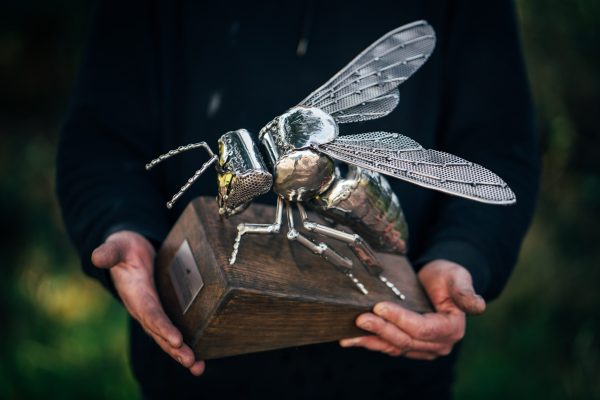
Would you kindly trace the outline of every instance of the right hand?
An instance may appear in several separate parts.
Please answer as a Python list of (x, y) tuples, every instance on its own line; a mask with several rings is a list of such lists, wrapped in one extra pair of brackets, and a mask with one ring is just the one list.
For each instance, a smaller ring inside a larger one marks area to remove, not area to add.
[(94, 250), (91, 257), (92, 262), (96, 267), (109, 270), (116, 289), (125, 307), (131, 316), (139, 322), (143, 328), (166, 353), (189, 370), (194, 375), (199, 376), (204, 372), (205, 366), (204, 361), (197, 361), (192, 350), (183, 341), (182, 334), (172, 323), (165, 313), (158, 296), (153, 277), (155, 253), (154, 249), (150, 242), (142, 236), (132, 231), (120, 231), (110, 235), (103, 244)]

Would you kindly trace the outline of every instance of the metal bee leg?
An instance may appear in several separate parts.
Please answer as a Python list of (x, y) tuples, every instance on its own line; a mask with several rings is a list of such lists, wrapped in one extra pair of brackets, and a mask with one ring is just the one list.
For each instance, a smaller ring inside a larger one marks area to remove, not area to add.
[(229, 262), (230, 264), (234, 264), (238, 253), (241, 239), (244, 234), (276, 234), (280, 232), (283, 215), (283, 199), (278, 196), (277, 201), (275, 221), (271, 224), (256, 224), (242, 223), (237, 226), (238, 232), (235, 240), (232, 253)]
[(394, 294), (402, 300), (406, 297), (395, 285), (382, 275), (383, 269), (380, 265), (375, 254), (367, 242), (362, 239), (362, 237), (356, 234), (352, 234), (314, 222), (309, 220), (308, 216), (304, 207), (301, 203), (297, 203), (304, 228), (309, 231), (318, 233), (324, 236), (338, 240), (347, 243), (357, 257), (370, 274), (378, 277), (387, 287), (391, 289)]
[(303, 235), (295, 229), (292, 209), (288, 201), (286, 203), (286, 210), (288, 226), (288, 230), (287, 237), (289, 240), (296, 241), (308, 249), (315, 254), (319, 255), (324, 259), (331, 263), (337, 269), (351, 279), (360, 292), (367, 296), (368, 291), (364, 285), (351, 273), (352, 261), (340, 254), (323, 242), (317, 242)]

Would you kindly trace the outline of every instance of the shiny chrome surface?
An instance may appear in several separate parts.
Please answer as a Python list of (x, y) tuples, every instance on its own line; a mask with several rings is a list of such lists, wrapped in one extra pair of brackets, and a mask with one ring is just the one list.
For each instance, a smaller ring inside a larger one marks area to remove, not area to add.
[(324, 155), (309, 149), (304, 150), (295, 150), (281, 157), (273, 167), (274, 177), (274, 183), (273, 188), (275, 192), (287, 200), (292, 201), (305, 201), (323, 192), (330, 186), (334, 179), (335, 168), (333, 161)]
[[(399, 103), (399, 86), (424, 64), (434, 49), (436, 40), (433, 28), (426, 21), (417, 21), (390, 31), (368, 47), (323, 85), (313, 92), (299, 104), (274, 119), (261, 129), (259, 136), (272, 170), (268, 171), (248, 132), (242, 129), (223, 135), (219, 141), (219, 157), (203, 142), (179, 147), (150, 162), (147, 168), (183, 151), (199, 148), (206, 150), (210, 158), (184, 185), (168, 204), (169, 208), (205, 170), (217, 161), (219, 213), (226, 215), (238, 214), (256, 197), (272, 189), (279, 195), (275, 222), (268, 224), (240, 224), (230, 263), (234, 262), (243, 234), (275, 234), (281, 230), (284, 199), (288, 223), (288, 237), (324, 258), (350, 278), (362, 293), (367, 294), (366, 287), (352, 275), (352, 261), (338, 253), (328, 244), (303, 235), (295, 229), (290, 202), (295, 201), (301, 214), (304, 229), (329, 239), (345, 242), (367, 269), (400, 298), (405, 296), (381, 272), (373, 249), (405, 254), (408, 229), (399, 201), (386, 180), (380, 173), (443, 192), (493, 204), (511, 204), (517, 200), (504, 181), (487, 169), (452, 155), (423, 148), (414, 140), (396, 133), (374, 132), (338, 137), (338, 125), (380, 118), (390, 113)], [(301, 202), (309, 204), (320, 214), (352, 229), (353, 234), (309, 220)], [(350, 164), (346, 177), (336, 172), (334, 159)]]
[(320, 109), (313, 107), (294, 107), (278, 117), (278, 130), (284, 142), (290, 144), (295, 149), (305, 148), (311, 145), (316, 145), (328, 143), (334, 140), (338, 137), (338, 126), (332, 117)]
[(516, 203), (515, 194), (498, 175), (479, 165), (448, 153), (424, 148), (418, 143), (409, 137), (397, 133), (381, 132), (369, 132), (353, 135), (342, 136), (332, 142), (318, 146), (318, 151), (326, 154), (335, 159), (410, 182), (414, 184), (485, 203), (505, 205)]
[(327, 191), (308, 203), (320, 214), (348, 227), (361, 236), (375, 249), (389, 252), (406, 253), (406, 241), (408, 237), (408, 227), (398, 199), (385, 178), (381, 174), (350, 165), (346, 177), (338, 176), (335, 181)]
[(417, 21), (390, 31), (363, 51), (328, 81), (303, 100), (300, 105), (319, 108), (329, 114), (339, 123), (349, 123), (380, 118), (390, 113), (399, 103), (399, 94), (397, 87), (405, 81), (424, 64), (434, 50), (436, 40), (433, 28), (425, 21)]
[(218, 194), (217, 199), (220, 214), (228, 216), (236, 214), (244, 210), (254, 198), (269, 191), (272, 186), (273, 179), (248, 131), (244, 129), (228, 132), (220, 137), (218, 144), (219, 148), (218, 175)]
[(162, 161), (180, 153), (195, 149), (204, 149), (211, 158), (203, 164), (200, 169), (195, 172), (193, 176), (189, 178), (186, 182), (166, 205), (170, 210), (174, 204), (197, 179), (212, 165), (216, 162), (218, 158), (206, 143), (207, 142), (198, 142), (179, 147), (159, 156), (159, 157), (146, 164), (145, 169), (149, 170)]
[(279, 158), (293, 151), (331, 142), (338, 137), (338, 125), (331, 116), (318, 108), (298, 106), (290, 109), (270, 122), (262, 128), (259, 134), (259, 139), (265, 148), (272, 164), (275, 164)]

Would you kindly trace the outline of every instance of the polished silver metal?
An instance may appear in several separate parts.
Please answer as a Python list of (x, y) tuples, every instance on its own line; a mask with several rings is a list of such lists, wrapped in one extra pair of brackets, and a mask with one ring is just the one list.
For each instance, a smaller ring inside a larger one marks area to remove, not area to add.
[(323, 216), (348, 227), (354, 232), (360, 235), (375, 249), (381, 251), (401, 254), (405, 254), (407, 249), (408, 227), (399, 201), (385, 177), (375, 172), (362, 168), (350, 165), (344, 177), (339, 171), (334, 182), (326, 192), (308, 202), (309, 206)]
[[(366, 269), (400, 298), (405, 298), (398, 288), (383, 275), (373, 249), (405, 255), (408, 230), (400, 204), (383, 174), (446, 193), (490, 204), (513, 204), (516, 200), (514, 194), (503, 180), (485, 168), (456, 156), (434, 150), (427, 150), (411, 138), (396, 133), (374, 132), (339, 137), (339, 124), (370, 120), (388, 115), (399, 103), (400, 96), (398, 87), (425, 63), (435, 48), (435, 31), (426, 21), (417, 21), (391, 31), (372, 44), (324, 84), (295, 106), (273, 119), (260, 130), (258, 137), (269, 165), (265, 164), (249, 133), (244, 130), (228, 132), (219, 139), (219, 158), (203, 142), (180, 147), (165, 154), (147, 164), (147, 169), (180, 152), (202, 147), (209, 153), (210, 158), (168, 203), (168, 207), (211, 165), (218, 159), (217, 169), (219, 189), (219, 213), (229, 216), (243, 211), (254, 198), (272, 189), (278, 196), (275, 220), (272, 224), (240, 224), (230, 262), (235, 262), (243, 234), (274, 234), (280, 232), (285, 202), (288, 227), (287, 238), (298, 243), (324, 258), (348, 277), (362, 293), (367, 294), (366, 287), (352, 275), (352, 261), (337, 252), (330, 246), (302, 234), (295, 228), (291, 202), (296, 202), (304, 230), (347, 243)], [(355, 234), (309, 220), (303, 204), (309, 205), (330, 222), (351, 228)], [(350, 164), (345, 176), (336, 170), (336, 161)]]
[(274, 183), (274, 191), (281, 196), (290, 201), (302, 201), (307, 200), (325, 191), (333, 181), (335, 166), (331, 159), (318, 151), (309, 148), (331, 142), (338, 137), (338, 126), (331, 116), (316, 108), (294, 107), (275, 119), (261, 130), (259, 138), (266, 149), (273, 167)]
[(343, 162), (378, 172), (428, 188), (489, 204), (510, 204), (515, 203), (516, 197), (514, 193), (502, 179), (494, 173), (479, 165), (450, 154), (434, 150), (425, 149), (412, 139), (397, 133), (379, 132), (373, 132), (342, 137), (332, 142), (318, 146), (319, 151)]
[(173, 156), (189, 150), (200, 148), (204, 148), (207, 152), (211, 158), (214, 157), (214, 154), (206, 142), (197, 142), (199, 143), (194, 143), (183, 146), (180, 146), (176, 149), (171, 150), (146, 164), (145, 169), (149, 170), (156, 165), (164, 160), (169, 158)]
[(341, 241), (347, 244), (371, 275), (379, 275), (383, 270), (370, 246), (357, 234), (352, 234), (330, 227), (309, 220), (307, 212), (301, 203), (297, 203), (297, 207), (299, 211), (304, 228), (310, 232), (314, 232), (326, 237)]
[(333, 161), (328, 157), (317, 151), (310, 149), (295, 150), (281, 157), (273, 167), (274, 179), (273, 189), (279, 195), (290, 201), (306, 201), (323, 192), (330, 186), (334, 179), (335, 175), (335, 166)]
[(254, 198), (270, 191), (273, 183), (273, 178), (266, 166), (259, 151), (247, 130), (241, 129), (223, 134), (218, 141), (219, 151), (218, 186), (218, 195), (217, 200), (219, 207), (219, 213), (226, 216), (234, 215), (245, 209)]
[[(417, 21), (398, 28), (386, 34), (362, 52), (328, 81), (303, 100), (300, 105), (319, 108), (332, 116), (339, 123), (362, 121), (381, 117), (390, 113), (398, 103), (398, 98), (390, 98), (390, 95), (397, 95), (396, 87), (405, 81), (426, 62), (435, 47), (435, 33), (432, 27), (425, 21)], [(359, 115), (351, 118), (342, 117), (347, 113)]]
[[(362, 283), (352, 274), (351, 269), (353, 264), (351, 260), (336, 251), (324, 242), (317, 242), (310, 238), (302, 234), (295, 229), (293, 211), (289, 201), (286, 201), (286, 212), (288, 224), (288, 231), (287, 236), (288, 240), (295, 241), (297, 242), (315, 254), (320, 256), (331, 264), (350, 279), (359, 291), (365, 295), (369, 293), (364, 284)], [(301, 206), (299, 202), (297, 205)]]
[(276, 208), (275, 221), (271, 224), (262, 224), (242, 223), (237, 226), (238, 233), (234, 242), (232, 254), (229, 260), (230, 264), (234, 264), (238, 253), (242, 236), (246, 234), (278, 234), (280, 231), (283, 214), (283, 199), (278, 196)]
[(203, 164), (200, 169), (195, 172), (172, 198), (171, 200), (166, 203), (167, 208), (171, 209), (178, 198), (180, 198), (191, 185), (205, 172), (207, 168), (211, 166), (218, 158), (206, 143), (207, 142), (200, 142), (179, 147), (159, 156), (159, 157), (146, 164), (145, 169), (149, 170), (162, 161), (180, 153), (193, 149), (202, 148), (206, 150), (210, 157), (210, 159)]
[[(390, 281), (386, 277), (382, 275), (383, 270), (375, 254), (369, 245), (360, 235), (352, 234), (314, 222), (309, 220), (308, 215), (302, 203), (298, 202), (297, 205), (302, 221), (303, 225), (306, 230), (320, 234), (326, 237), (345, 242), (365, 268), (371, 275), (378, 276), (380, 280), (386, 284), (402, 301), (406, 298), (399, 289)], [(350, 278), (354, 280), (353, 276), (347, 274)]]

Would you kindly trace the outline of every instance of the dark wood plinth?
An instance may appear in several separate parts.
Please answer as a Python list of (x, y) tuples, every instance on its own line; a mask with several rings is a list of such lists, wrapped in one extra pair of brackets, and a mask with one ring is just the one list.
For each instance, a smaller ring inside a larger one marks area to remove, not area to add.
[[(378, 254), (385, 268), (385, 274), (407, 297), (402, 302), (381, 282), (368, 274), (356, 259), (354, 274), (370, 290), (368, 295), (361, 294), (348, 278), (319, 257), (287, 239), (285, 225), (278, 235), (248, 235), (243, 238), (236, 263), (231, 266), (228, 261), (237, 231), (236, 227), (239, 222), (272, 223), (275, 208), (256, 204), (240, 215), (227, 219), (219, 217), (214, 199), (202, 197), (195, 200), (187, 207), (163, 244), (157, 259), (157, 282), (162, 301), (169, 316), (181, 330), (187, 343), (192, 347), (199, 359), (208, 359), (294, 346), (331, 341), (363, 334), (353, 323), (360, 313), (371, 309), (375, 303), (384, 300), (397, 301), (405, 307), (420, 312), (430, 311), (430, 305), (417, 280), (414, 272), (404, 257), (386, 254)], [(185, 273), (191, 273), (196, 264), (204, 285), (195, 297), (188, 295), (189, 306), (185, 312), (175, 290), (182, 285), (181, 276), (179, 282), (172, 281), (175, 256), (186, 240), (189, 245), (188, 259), (193, 261), (177, 268)], [(317, 238), (327, 242), (344, 254), (349, 255), (345, 244), (328, 239)]]

